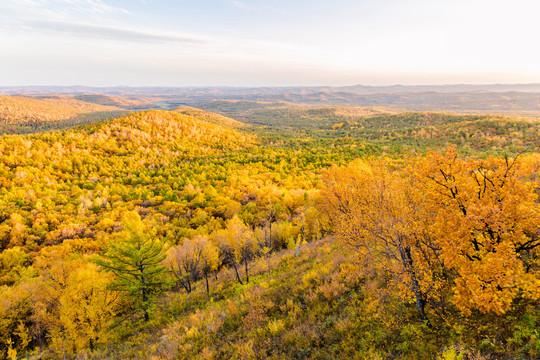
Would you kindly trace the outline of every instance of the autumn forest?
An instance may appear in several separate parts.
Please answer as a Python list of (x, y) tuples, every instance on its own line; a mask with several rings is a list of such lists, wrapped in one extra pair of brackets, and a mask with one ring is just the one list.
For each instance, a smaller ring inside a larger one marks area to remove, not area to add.
[(536, 116), (489, 112), (415, 111), (388, 106), (365, 106), (265, 99), (203, 98), (187, 102), (157, 94), (122, 96), (97, 94), (0, 95), (0, 358), (55, 359), (538, 359), (540, 355), (540, 122)]

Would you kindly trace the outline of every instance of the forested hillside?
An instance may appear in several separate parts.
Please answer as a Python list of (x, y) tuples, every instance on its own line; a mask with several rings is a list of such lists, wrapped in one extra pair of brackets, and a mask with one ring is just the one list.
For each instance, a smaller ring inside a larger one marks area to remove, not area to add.
[(307, 107), (282, 103), (210, 102), (222, 115), (188, 107), (137, 112), (64, 130), (0, 136), (0, 358), (179, 359), (322, 359), (345, 358), (372, 359), (534, 359), (540, 357), (540, 167), (538, 123), (533, 120), (479, 115), (469, 116), (434, 113), (395, 113), (383, 109)]
[(68, 97), (77, 100), (101, 105), (106, 106), (113, 106), (118, 107), (124, 109), (143, 109), (151, 107), (154, 102), (162, 100), (160, 99), (162, 98), (144, 97), (131, 98), (119, 96), (115, 96), (100, 94), (83, 94), (79, 95), (72, 95)]
[(401, 157), (405, 154), (418, 153), (425, 153), (432, 150), (443, 151), (449, 147), (454, 147), (467, 154), (481, 157), (490, 154), (515, 154), (527, 149), (532, 149), (540, 145), (540, 120), (531, 118), (521, 118), (493, 115), (465, 115), (425, 112), (396, 112), (381, 108), (339, 107), (321, 107), (283, 103), (272, 103), (241, 101), (211, 101), (199, 105), (203, 108), (236, 118), (251, 125), (260, 134), (264, 134), (275, 142), (280, 139), (301, 140), (309, 139), (326, 147), (342, 147), (353, 153), (360, 148), (371, 147), (366, 153), (377, 154), (385, 154)]
[(381, 108), (363, 107), (322, 107), (313, 105), (297, 104), (285, 102), (268, 102), (246, 101), (224, 100), (215, 100), (197, 104), (200, 108), (230, 116), (247, 123), (260, 125), (305, 128), (316, 127), (328, 120), (348, 120), (393, 113), (395, 112)]
[(229, 127), (236, 128), (246, 127), (246, 123), (243, 123), (233, 119), (214, 113), (191, 107), (187, 106), (183, 106), (173, 109), (173, 111), (186, 115), (192, 116), (205, 121), (216, 124)]
[(126, 111), (117, 107), (99, 105), (81, 101), (65, 96), (47, 96), (40, 99), (18, 96), (2, 96), (0, 98), (0, 133), (26, 133), (50, 129), (56, 129), (75, 126), (117, 116)]

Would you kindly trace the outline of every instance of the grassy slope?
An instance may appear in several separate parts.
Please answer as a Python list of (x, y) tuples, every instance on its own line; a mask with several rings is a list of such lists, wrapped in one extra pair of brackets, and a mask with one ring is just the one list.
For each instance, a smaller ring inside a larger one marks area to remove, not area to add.
[[(397, 347), (401, 340), (399, 335), (390, 341), (379, 329), (383, 323), (373, 315), (368, 315), (372, 303), (366, 299), (356, 276), (347, 263), (348, 257), (341, 247), (330, 237), (300, 247), (300, 257), (295, 257), (292, 249), (272, 255), (269, 259), (261, 258), (253, 264), (250, 283), (241, 285), (236, 282), (231, 271), (223, 270), (211, 283), (211, 299), (207, 298), (203, 282), (198, 283), (195, 291), (190, 294), (170, 292), (162, 300), (163, 309), (158, 313), (152, 327), (94, 356), (98, 358), (112, 358), (135, 359), (143, 357), (158, 359), (308, 359), (363, 358), (368, 355), (374, 356), (388, 354), (388, 349)], [(411, 352), (413, 358), (423, 350), (419, 349)], [(409, 310), (403, 309), (405, 318)], [(396, 342), (389, 346), (388, 341)]]

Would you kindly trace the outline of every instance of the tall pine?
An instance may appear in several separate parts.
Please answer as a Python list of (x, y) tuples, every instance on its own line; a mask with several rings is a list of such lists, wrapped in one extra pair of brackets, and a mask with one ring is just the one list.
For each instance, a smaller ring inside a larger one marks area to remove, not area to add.
[(154, 231), (147, 230), (138, 213), (130, 212), (125, 215), (123, 223), (123, 230), (110, 241), (105, 253), (95, 260), (106, 271), (111, 272), (116, 276), (110, 287), (120, 292), (132, 305), (135, 312), (143, 314), (145, 322), (149, 320), (150, 314), (155, 310), (155, 301), (158, 295), (165, 291), (169, 287), (169, 282), (166, 276), (166, 270), (162, 263), (165, 257), (164, 245), (157, 238)]

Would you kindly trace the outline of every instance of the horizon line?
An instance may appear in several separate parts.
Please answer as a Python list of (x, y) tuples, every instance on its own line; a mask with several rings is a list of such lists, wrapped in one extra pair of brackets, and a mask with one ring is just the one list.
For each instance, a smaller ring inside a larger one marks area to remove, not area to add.
[(323, 87), (338, 88), (357, 87), (355, 86), (376, 88), (387, 87), (419, 87), (423, 86), (430, 87), (459, 86), (540, 86), (540, 82), (520, 83), (506, 83), (498, 82), (496, 83), (455, 83), (427, 84), (423, 83), (411, 84), (395, 83), (384, 85), (374, 85), (358, 83), (347, 85), (84, 85), (80, 84), (74, 85), (57, 85), (53, 84), (43, 85), (0, 85), (1, 89), (14, 88), (106, 88), (110, 89), (119, 88), (128, 88), (132, 89), (149, 88), (176, 89), (199, 88), (287, 88), (314, 88)]

